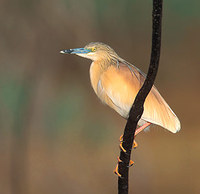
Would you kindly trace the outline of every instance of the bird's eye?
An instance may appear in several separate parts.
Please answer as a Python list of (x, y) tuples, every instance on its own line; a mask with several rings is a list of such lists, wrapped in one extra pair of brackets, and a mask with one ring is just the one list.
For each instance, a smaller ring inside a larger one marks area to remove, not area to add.
[(91, 51), (94, 52), (96, 51), (96, 48), (92, 47), (94, 48), (91, 48)]

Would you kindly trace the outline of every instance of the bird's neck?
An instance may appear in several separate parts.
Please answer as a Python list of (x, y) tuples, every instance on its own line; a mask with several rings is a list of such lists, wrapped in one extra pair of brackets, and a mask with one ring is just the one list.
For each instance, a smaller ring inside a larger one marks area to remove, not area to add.
[(102, 57), (104, 58), (100, 58), (98, 59), (93, 61), (94, 64), (99, 66), (101, 69), (105, 71), (105, 70), (111, 66), (117, 66), (118, 62), (119, 64), (119, 60), (118, 58), (110, 57)]
[(109, 69), (109, 67), (114, 66), (118, 67), (117, 66), (118, 61), (116, 60), (114, 60), (110, 58), (105, 58), (107, 59), (101, 59), (93, 61), (90, 67), (90, 78), (92, 86), (96, 94), (98, 95), (97, 92), (98, 84), (100, 80), (101, 75)]

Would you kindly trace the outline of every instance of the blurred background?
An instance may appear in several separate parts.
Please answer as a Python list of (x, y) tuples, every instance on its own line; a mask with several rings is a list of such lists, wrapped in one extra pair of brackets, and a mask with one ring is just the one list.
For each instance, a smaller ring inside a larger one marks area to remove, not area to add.
[[(0, 194), (62, 194), (66, 193), (75, 194), (108, 194), (117, 193), (117, 177), (113, 173), (119, 153), (119, 145), (118, 138), (123, 132), (126, 121), (111, 109), (102, 105), (94, 93), (90, 85), (89, 74), (90, 61), (76, 56), (62, 55), (58, 52), (63, 49), (82, 47), (93, 41), (99, 41), (109, 44), (123, 58), (135, 65), (146, 73), (149, 64), (151, 45), (151, 23), (152, 1), (130, 0), (51, 0), (47, 1), (31, 0), (1, 0), (0, 13), (0, 152)], [(199, 126), (200, 92), (199, 88), (200, 78), (200, 36), (200, 1), (174, 0), (164, 2), (161, 61), (156, 83), (158, 89), (180, 119), (183, 128), (178, 134), (172, 134), (157, 126), (152, 127), (150, 132), (142, 133), (137, 137), (138, 147), (133, 153), (132, 159), (136, 162), (130, 170), (130, 193), (150, 194), (187, 193), (200, 193), (200, 133)]]

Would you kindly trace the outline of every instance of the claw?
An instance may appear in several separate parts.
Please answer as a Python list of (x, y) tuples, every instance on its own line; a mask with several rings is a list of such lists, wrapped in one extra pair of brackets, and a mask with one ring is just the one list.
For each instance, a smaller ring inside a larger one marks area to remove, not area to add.
[[(123, 141), (123, 135), (121, 135), (119, 139), (120, 143), (120, 147), (125, 153), (126, 151), (123, 147), (122, 145)], [(136, 149), (138, 146), (137, 142), (134, 140), (133, 147), (133, 149)]]
[(114, 171), (114, 172), (118, 177), (122, 177), (120, 173), (118, 171), (118, 163)]
[[(129, 165), (126, 167), (130, 167), (133, 166), (134, 162), (135, 161), (130, 160)], [(118, 163), (123, 162), (119, 157), (120, 156), (117, 157)]]
[(138, 146), (138, 145), (136, 141), (134, 139), (134, 141), (133, 145), (134, 143), (133, 147), (135, 150)]
[(118, 163), (123, 161), (118, 157), (120, 156), (117, 157)]
[(133, 166), (134, 162), (135, 161), (130, 160), (129, 166), (127, 167), (129, 167)]
[(119, 139), (120, 142), (123, 142), (123, 135), (121, 135)]
[[(127, 152), (124, 148), (122, 144), (124, 142), (121, 142), (119, 146), (122, 151), (126, 153)], [(138, 146), (137, 142), (134, 140), (134, 144), (133, 147), (135, 150)]]
[(126, 150), (123, 148), (122, 143), (122, 141), (119, 146), (122, 151), (126, 153)]
[[(114, 172), (118, 177), (122, 178), (122, 176), (118, 171), (118, 163), (116, 167), (114, 171)], [(130, 167), (133, 166), (134, 162), (135, 161), (130, 160), (129, 165), (126, 167)], [(123, 162), (119, 157), (118, 155), (117, 159), (119, 164), (121, 162)]]

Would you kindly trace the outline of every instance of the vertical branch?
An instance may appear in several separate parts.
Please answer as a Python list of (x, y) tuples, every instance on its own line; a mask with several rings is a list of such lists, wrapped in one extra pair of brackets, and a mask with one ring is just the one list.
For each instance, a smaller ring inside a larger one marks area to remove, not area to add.
[(119, 172), (122, 176), (118, 178), (118, 193), (121, 194), (128, 194), (128, 176), (129, 168), (128, 168), (130, 160), (131, 152), (133, 146), (133, 142), (137, 124), (142, 115), (143, 111), (143, 107), (145, 100), (151, 89), (154, 83), (158, 69), (159, 63), (161, 43), (161, 32), (162, 10), (162, 0), (153, 0), (153, 11), (152, 16), (153, 24), (152, 29), (153, 27), (152, 36), (152, 43), (151, 56), (149, 68), (147, 76), (143, 85), (137, 95), (130, 111), (129, 117), (126, 124), (123, 137), (123, 143), (122, 145), (127, 152), (126, 153), (121, 150), (120, 153), (120, 160), (123, 162), (119, 162)]

